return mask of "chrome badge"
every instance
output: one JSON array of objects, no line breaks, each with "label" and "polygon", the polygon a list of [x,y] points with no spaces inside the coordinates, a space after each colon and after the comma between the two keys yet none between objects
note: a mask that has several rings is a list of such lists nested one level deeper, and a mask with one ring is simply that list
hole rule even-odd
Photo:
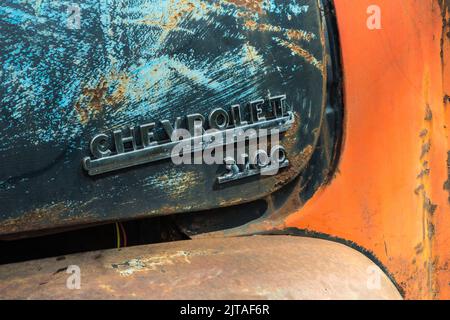
[{"label": "chrome badge", "polygon": [[[94,136],[90,143],[90,149],[92,156],[83,159],[83,167],[91,176],[166,159],[187,154],[194,154],[210,149],[237,144],[241,141],[246,141],[263,138],[276,133],[283,133],[290,129],[294,121],[294,113],[286,104],[286,95],[281,95],[246,103],[248,119],[243,119],[241,105],[232,105],[229,112],[222,108],[217,108],[211,111],[207,118],[200,114],[189,114],[183,119],[178,116],[173,125],[167,120],[159,121],[159,125],[163,130],[168,139],[164,140],[157,140],[154,131],[158,128],[155,122],[146,123],[138,126],[114,130],[111,134],[101,133]],[[247,177],[261,173],[270,169],[275,162],[281,168],[289,165],[283,146],[273,146],[270,152],[259,149],[249,153],[242,149],[233,155],[228,152],[220,159],[220,163],[224,163],[229,172],[218,178],[219,184]]]}]

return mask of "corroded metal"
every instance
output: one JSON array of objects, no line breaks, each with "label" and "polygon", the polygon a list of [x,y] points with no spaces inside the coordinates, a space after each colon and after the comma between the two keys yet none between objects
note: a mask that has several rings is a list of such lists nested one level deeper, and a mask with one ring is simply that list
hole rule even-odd
[{"label": "corroded metal", "polygon": [[[237,238],[187,241],[85,253],[62,257],[0,266],[0,298],[5,299],[189,299],[401,299],[400,295],[386,275],[370,260],[356,251],[338,243],[308,238],[281,236],[257,236]],[[78,266],[80,273],[80,289],[68,289],[67,280],[76,268],[70,266]]]}]

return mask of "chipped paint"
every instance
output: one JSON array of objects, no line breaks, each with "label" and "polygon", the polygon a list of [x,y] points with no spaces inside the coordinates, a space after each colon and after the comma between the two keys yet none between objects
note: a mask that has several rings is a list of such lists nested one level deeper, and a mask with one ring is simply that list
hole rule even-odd
[{"label": "chipped paint", "polygon": [[[231,72],[240,72],[234,78],[246,77],[251,79],[242,95],[228,94],[237,100],[244,94],[251,94],[255,84],[257,74],[268,71],[262,68],[263,60],[257,65],[242,65],[235,52],[223,52],[223,59],[211,63],[206,56],[193,59],[192,54],[171,56],[161,54],[173,39],[186,35],[203,37],[199,28],[189,29],[190,23],[201,21],[211,26],[215,25],[213,17],[235,13],[238,24],[249,26],[250,22],[246,17],[239,17],[238,13],[250,9],[261,13],[263,2],[247,1],[227,1],[220,4],[201,1],[170,1],[159,2],[157,7],[144,1],[137,1],[132,7],[123,7],[119,13],[105,2],[101,2],[101,20],[100,31],[105,36],[95,48],[90,42],[93,35],[89,33],[81,37],[64,29],[67,10],[64,3],[35,2],[32,12],[13,10],[5,3],[0,9],[8,14],[5,21],[37,33],[30,47],[20,42],[14,45],[15,49],[7,54],[3,68],[9,75],[9,84],[20,84],[18,95],[7,89],[3,101],[6,107],[3,117],[17,119],[14,127],[27,125],[30,120],[26,115],[31,111],[40,112],[45,116],[32,120],[39,127],[47,129],[38,131],[30,138],[36,143],[43,141],[54,141],[56,137],[70,140],[83,134],[89,121],[104,116],[106,104],[121,104],[120,112],[115,115],[123,117],[122,123],[139,115],[149,115],[151,110],[168,108],[169,104],[161,99],[178,84],[177,92],[171,93],[180,98],[187,89],[177,78],[193,79],[225,93],[231,85],[230,78],[220,66],[225,66]],[[150,63],[130,63],[122,60],[125,48],[121,41],[125,31],[121,28],[125,25],[130,28],[134,25],[148,26],[148,30],[137,35],[141,46],[139,51],[151,53],[158,58]],[[317,36],[308,30],[285,29],[256,21],[261,17],[255,16],[253,21],[258,27],[252,31],[282,31],[289,40],[311,41]],[[317,59],[296,44],[288,44],[283,40],[277,42],[319,67]],[[272,10],[273,4],[267,6],[267,12],[280,14],[291,10],[293,14],[307,13],[306,7],[292,4],[283,11]],[[65,85],[61,90],[65,95],[53,97],[43,89],[55,82]],[[78,69],[83,69],[83,61],[95,61],[93,68],[83,79]],[[41,45],[53,33],[54,40],[45,54]],[[46,57],[37,66],[33,65],[34,55],[42,53]],[[244,29],[230,36],[240,39],[245,38]],[[45,22],[52,27],[47,30],[36,29]],[[50,59],[55,60],[54,69],[45,68]],[[79,6],[86,11],[92,6],[89,1]],[[157,73],[146,79],[143,75],[150,74],[151,69]],[[242,42],[240,53],[246,51],[246,43]],[[152,91],[150,107],[148,107],[148,93]],[[46,20],[37,18],[37,9]],[[72,125],[76,117],[81,125]],[[62,75],[70,81],[62,83]],[[120,82],[118,75],[122,76],[125,82]],[[213,75],[213,81],[205,75]],[[106,125],[112,121],[106,117]],[[235,6],[234,11],[227,4]],[[71,62],[68,69],[65,62]],[[169,102],[177,105],[177,100]],[[80,147],[78,142],[73,147]],[[64,124],[71,123],[71,127]]]},{"label": "chipped paint", "polygon": [[247,29],[253,31],[266,32],[281,33],[289,39],[292,40],[303,40],[309,42],[314,39],[316,39],[316,34],[304,30],[298,29],[289,29],[274,25],[263,23],[259,23],[254,20],[248,19],[244,24]]},{"label": "chipped paint", "polygon": [[446,190],[449,194],[448,200],[450,204],[450,151],[448,151],[447,166],[448,175],[448,179],[445,181],[444,186],[444,190]]},{"label": "chipped paint", "polygon": [[151,255],[139,257],[118,263],[113,263],[110,267],[117,271],[122,276],[130,276],[137,272],[146,272],[159,270],[167,266],[175,265],[179,266],[180,263],[185,263],[190,264],[192,257],[203,256],[207,256],[221,254],[220,252],[213,250],[194,250],[192,251],[177,251],[174,253],[158,255]]},{"label": "chipped paint", "polygon": [[253,11],[259,13],[263,13],[263,6],[264,0],[224,0],[224,2],[226,2],[248,10]]},{"label": "chipped paint", "polygon": [[321,61],[320,61],[309,52],[298,45],[278,38],[274,39],[281,45],[291,50],[293,54],[300,56],[305,59],[308,63],[310,63],[319,70],[323,72],[323,65]]},{"label": "chipped paint", "polygon": [[[6,0],[0,6],[0,48],[4,60],[2,64],[3,85],[0,89],[0,133],[9,138],[0,141],[0,157],[5,168],[0,177],[0,189],[5,200],[0,211],[0,220],[8,225],[1,233],[26,231],[57,226],[64,227],[78,223],[106,221],[207,209],[256,200],[279,188],[296,177],[307,163],[317,140],[317,132],[323,118],[326,74],[317,67],[324,58],[323,28],[316,0],[258,1],[138,0],[130,2],[117,1],[75,0],[69,4],[80,8],[80,29],[68,27],[68,3],[55,1],[29,2]],[[226,108],[264,97],[270,94],[286,94],[300,121],[287,144],[294,164],[282,178],[269,177],[230,188],[219,189],[214,185],[220,166],[175,166],[167,160],[126,170],[93,179],[84,175],[80,165],[82,158],[89,154],[89,142],[95,134],[166,119],[173,122],[176,117],[194,113],[208,115],[213,108]],[[66,208],[47,222],[37,213],[47,209],[50,201],[67,204]],[[30,219],[29,224],[21,217],[31,213],[37,220]],[[308,108],[304,108],[303,101],[306,96],[311,100]],[[286,43],[301,47],[297,54]],[[162,129],[154,133],[160,138],[166,138]],[[41,189],[47,190],[48,197],[41,197]],[[23,195],[19,204],[15,197],[19,194]]]},{"label": "chipped paint", "polygon": [[168,193],[166,195],[174,200],[180,200],[187,191],[197,188],[197,185],[202,184],[199,175],[195,171],[187,172],[181,172],[175,168],[173,169],[159,173],[156,175],[145,179],[144,181],[146,185],[151,186],[155,186]]},{"label": "chipped paint", "polygon": [[89,204],[86,203],[77,205],[66,201],[66,202],[57,203],[45,206],[23,214],[20,217],[3,220],[0,227],[0,233],[9,234],[37,230],[50,225],[55,229],[77,221],[83,221],[87,222],[92,220],[94,217],[89,212],[85,212],[82,214],[73,215],[73,209],[78,208],[79,209]]}]

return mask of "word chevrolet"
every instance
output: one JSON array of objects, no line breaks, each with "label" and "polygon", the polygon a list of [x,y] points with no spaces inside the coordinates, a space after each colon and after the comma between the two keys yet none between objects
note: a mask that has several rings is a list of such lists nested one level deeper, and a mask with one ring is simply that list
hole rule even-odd
[{"label": "word chevrolet", "polygon": [[[83,159],[83,166],[89,175],[96,175],[129,167],[171,158],[173,154],[173,150],[182,142],[181,154],[196,152],[209,148],[237,143],[240,138],[249,139],[261,136],[260,132],[267,132],[271,134],[273,129],[280,133],[290,129],[294,121],[294,114],[286,105],[286,95],[281,95],[253,101],[247,104],[248,119],[244,120],[242,114],[241,105],[232,105],[229,114],[224,108],[217,108],[211,111],[207,119],[202,114],[190,114],[185,117],[186,128],[182,128],[183,118],[177,117],[173,126],[168,120],[159,121],[168,139],[159,141],[155,137],[156,122],[152,122],[138,126],[113,131],[111,136],[103,133],[97,135],[90,141],[90,150],[93,157],[87,157]],[[253,132],[250,136],[245,132]]]}]

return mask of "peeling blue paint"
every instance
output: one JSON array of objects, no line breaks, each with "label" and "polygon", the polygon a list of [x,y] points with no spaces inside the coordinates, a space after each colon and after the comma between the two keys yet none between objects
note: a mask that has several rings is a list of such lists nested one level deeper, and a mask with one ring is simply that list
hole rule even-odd
[{"label": "peeling blue paint", "polygon": [[[324,76],[311,62],[321,63],[324,55],[320,34],[320,19],[315,0],[267,0],[259,7],[246,6],[246,2],[229,0],[82,0],[60,1],[3,0],[0,5],[0,78],[0,133],[4,138],[0,140],[0,191],[3,201],[0,210],[0,221],[51,208],[55,203],[63,207],[61,220],[79,217],[80,212],[92,214],[99,220],[149,213],[158,214],[163,204],[170,202],[170,185],[158,184],[154,177],[170,169],[183,181],[184,168],[171,168],[171,163],[158,163],[153,167],[142,167],[123,173],[92,179],[83,175],[81,159],[89,154],[89,141],[97,133],[164,119],[171,121],[190,113],[209,114],[213,108],[222,107],[228,109],[233,104],[244,103],[273,94],[287,94],[290,104],[299,114],[300,123],[294,148],[302,151],[317,137],[311,129],[320,127]],[[191,168],[193,178],[224,201],[236,199],[231,189],[216,191],[212,185],[217,168]],[[178,190],[180,197],[185,199],[182,210],[200,209],[216,205],[210,196],[201,203],[197,194],[187,188]],[[306,95],[319,110],[313,113],[300,109]],[[255,193],[273,190],[274,186],[253,184]],[[294,46],[302,49],[303,56],[293,51]]]},{"label": "peeling blue paint", "polygon": [[[105,101],[100,101],[105,110],[114,109],[110,115],[104,115],[103,122],[106,127],[159,113],[165,112],[167,116],[172,116],[170,109],[186,104],[186,96],[200,85],[211,98],[203,101],[204,107],[219,101],[236,101],[258,95],[258,79],[269,73],[264,60],[259,63],[244,63],[243,55],[249,34],[243,26],[243,9],[224,2],[219,7],[215,2],[187,1],[150,1],[138,0],[131,3],[117,0],[104,1],[90,0],[80,2],[56,1],[9,1],[0,4],[0,44],[2,48],[3,88],[1,92],[2,111],[0,115],[0,121],[10,124],[2,127],[3,133],[23,126],[23,130],[14,130],[14,137],[27,139],[34,143],[53,141],[70,145],[74,148],[80,148],[83,143],[80,138],[83,134],[92,135],[98,128],[88,126],[93,117],[89,108],[90,98],[83,97],[83,90],[95,88],[105,81],[108,95],[113,95],[122,84],[114,76],[118,74],[127,77],[130,81],[124,88],[123,97],[115,102],[121,106],[108,106]],[[307,5],[302,5],[294,1],[288,4],[272,0],[266,2],[263,8],[272,15],[282,15],[288,13],[299,14],[307,11]],[[221,48],[218,55],[208,48],[211,31],[232,42],[231,48]],[[80,7],[80,30],[70,30],[67,25],[67,19],[71,18],[69,6]],[[177,48],[178,44],[184,41],[187,45],[194,39],[198,42],[204,42],[204,46],[193,49]],[[88,119],[81,122],[79,111],[74,107],[77,103]],[[259,15],[254,12],[245,12],[247,17],[258,19]],[[102,118],[103,111],[99,110],[95,118]],[[150,71],[155,67],[159,70],[152,76]]]},{"label": "peeling blue paint", "polygon": [[290,3],[289,6],[289,10],[295,15],[299,15],[303,13],[307,13],[309,9],[309,5],[301,5],[297,3]]}]

